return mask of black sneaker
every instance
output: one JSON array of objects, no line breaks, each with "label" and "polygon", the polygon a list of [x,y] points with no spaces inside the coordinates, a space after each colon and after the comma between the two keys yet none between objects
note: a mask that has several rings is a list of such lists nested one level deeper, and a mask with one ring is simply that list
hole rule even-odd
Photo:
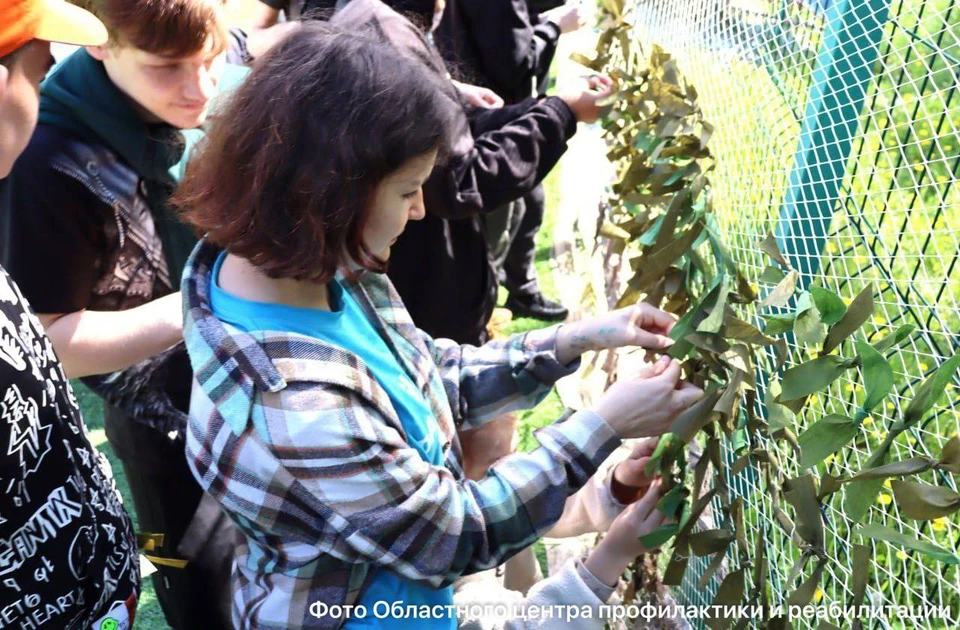
[{"label": "black sneaker", "polygon": [[509,295],[504,305],[508,309],[517,317],[526,317],[546,321],[564,321],[569,314],[568,310],[561,304],[545,298],[540,292],[533,294]]}]

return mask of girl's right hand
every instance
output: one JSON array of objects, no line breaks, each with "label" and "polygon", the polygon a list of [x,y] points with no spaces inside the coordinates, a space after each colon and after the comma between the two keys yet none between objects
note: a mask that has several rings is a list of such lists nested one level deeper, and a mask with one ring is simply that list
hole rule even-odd
[{"label": "girl's right hand", "polygon": [[702,398],[703,390],[689,383],[680,380],[681,368],[677,360],[664,356],[654,365],[643,367],[634,378],[619,380],[607,390],[593,408],[617,433],[623,439],[657,436],[668,431],[671,423],[676,416]]}]

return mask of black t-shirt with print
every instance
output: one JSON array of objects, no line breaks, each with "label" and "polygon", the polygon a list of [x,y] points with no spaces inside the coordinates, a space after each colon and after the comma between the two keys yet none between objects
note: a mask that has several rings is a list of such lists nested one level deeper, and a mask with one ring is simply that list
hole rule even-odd
[{"label": "black t-shirt with print", "polygon": [[104,630],[122,630],[129,627],[140,588],[136,539],[130,519],[124,509],[107,460],[91,445],[71,387],[40,324],[12,280],[0,266],[0,628],[96,628]]}]

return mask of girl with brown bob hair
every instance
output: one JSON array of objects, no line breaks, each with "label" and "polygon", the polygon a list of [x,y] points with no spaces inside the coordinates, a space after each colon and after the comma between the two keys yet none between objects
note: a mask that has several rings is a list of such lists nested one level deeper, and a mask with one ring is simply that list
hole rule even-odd
[{"label": "girl with brown bob hair", "polygon": [[[458,433],[510,411],[537,405],[557,379],[576,370],[582,351],[633,345],[665,348],[673,319],[658,311],[633,307],[588,321],[528,333],[477,348],[430,337],[415,327],[383,271],[392,245],[408,221],[423,217],[422,185],[445,150],[450,126],[434,75],[386,45],[318,23],[306,23],[261,59],[223,110],[191,164],[176,199],[186,220],[206,235],[192,255],[182,282],[185,311],[184,332],[195,376],[187,441],[187,459],[199,483],[218,500],[244,535],[234,569],[234,621],[238,627],[340,627],[342,605],[362,606],[367,615],[346,620],[346,626],[407,627],[408,620],[375,617],[394,602],[432,612],[418,626],[455,628],[451,583],[459,576],[495,566],[544,535],[571,507],[566,500],[587,482],[622,439],[661,434],[702,392],[680,380],[679,363],[662,361],[635,378],[618,382],[596,405],[538,432],[539,449],[502,458],[478,483],[464,479]],[[570,564],[560,579],[569,604],[599,604],[611,593],[616,574],[639,549],[636,535],[657,528],[664,516],[653,509],[660,493],[655,484],[615,522],[609,537],[619,549]],[[546,605],[559,591],[545,587],[530,597]],[[605,528],[624,506],[619,504],[601,526]]]}]

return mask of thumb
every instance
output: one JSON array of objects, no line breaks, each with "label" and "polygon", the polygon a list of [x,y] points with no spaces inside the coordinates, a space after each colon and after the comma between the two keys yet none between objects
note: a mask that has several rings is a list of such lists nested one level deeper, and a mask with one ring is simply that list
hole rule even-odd
[{"label": "thumb", "polygon": [[665,349],[673,346],[676,342],[670,337],[640,329],[635,332],[637,345],[647,349]]},{"label": "thumb", "polygon": [[664,354],[655,363],[649,363],[635,369],[632,374],[628,375],[629,379],[634,380],[644,380],[660,376],[669,363],[670,358]]},{"label": "thumb", "polygon": [[692,405],[704,397],[704,391],[692,384],[685,382],[684,381],[679,388],[675,390],[674,395],[681,408],[686,408]]},{"label": "thumb", "polygon": [[681,376],[682,371],[680,363],[677,359],[672,359],[663,371],[656,378],[665,382],[669,385],[671,389],[675,387]]}]

